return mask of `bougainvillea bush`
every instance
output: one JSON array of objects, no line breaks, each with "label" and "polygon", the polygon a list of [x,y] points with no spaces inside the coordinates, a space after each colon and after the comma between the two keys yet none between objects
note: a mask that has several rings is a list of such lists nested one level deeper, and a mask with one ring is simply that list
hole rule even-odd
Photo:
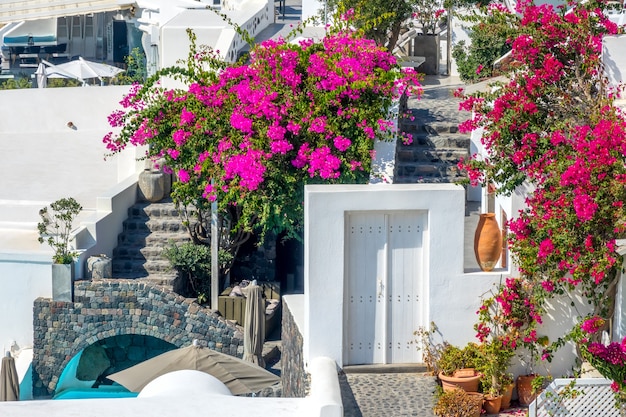
[{"label": "bougainvillea bush", "polygon": [[590,362],[604,377],[613,381],[611,388],[616,394],[617,405],[626,406],[626,337],[620,342],[611,342],[605,345],[601,342],[596,341],[598,332],[606,326],[606,321],[600,317],[595,316],[586,319],[580,325],[580,331],[577,340],[581,349],[584,358]]},{"label": "bougainvillea bush", "polygon": [[501,194],[510,194],[523,184],[533,191],[526,197],[526,208],[509,222],[510,234],[508,240],[512,255],[519,268],[519,276],[506,279],[494,296],[486,299],[478,329],[480,338],[488,337],[491,328],[496,324],[504,342],[513,347],[522,346],[536,348],[547,361],[574,329],[564,329],[563,336],[542,347],[541,323],[545,318],[547,300],[580,296],[591,305],[594,315],[607,318],[612,315],[616,282],[621,264],[615,251],[615,240],[625,236],[626,220],[623,203],[626,199],[626,125],[623,112],[612,104],[616,93],[609,88],[601,63],[601,42],[603,36],[618,33],[618,28],[603,15],[603,1],[591,1],[569,5],[570,11],[524,1],[519,3],[519,35],[512,41],[512,54],[515,64],[509,81],[498,85],[490,92],[466,96],[461,108],[474,111],[473,117],[461,127],[465,132],[481,127],[485,128],[482,141],[487,154],[460,163],[471,183],[485,186],[493,181]]},{"label": "bougainvillea bush", "polygon": [[[111,126],[122,128],[117,134],[108,134],[103,141],[111,155],[129,146],[149,145],[148,158],[163,158],[166,167],[177,176],[172,195],[175,200],[202,207],[217,199],[221,213],[237,211],[232,227],[249,230],[256,227],[262,233],[269,231],[294,236],[302,226],[304,183],[364,183],[369,179],[375,139],[392,140],[396,134],[390,113],[393,104],[401,95],[419,93],[419,84],[414,71],[401,71],[391,53],[345,27],[333,31],[320,42],[305,40],[293,43],[283,39],[269,40],[253,47],[247,63],[227,65],[219,61],[217,51],[195,50],[195,36],[190,32],[192,51],[186,67],[165,69],[142,86],[135,86],[122,102],[123,109],[114,112],[109,118]],[[176,76],[188,86],[183,89],[165,89],[157,82],[162,75]]]}]

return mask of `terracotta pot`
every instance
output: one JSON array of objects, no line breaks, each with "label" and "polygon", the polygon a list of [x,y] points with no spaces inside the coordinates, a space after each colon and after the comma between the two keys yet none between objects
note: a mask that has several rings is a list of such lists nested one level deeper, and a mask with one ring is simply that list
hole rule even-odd
[{"label": "terracotta pot", "polygon": [[483,213],[480,217],[475,234],[474,241],[474,251],[479,267],[484,271],[492,271],[497,264],[500,258],[502,250],[502,233],[495,218],[495,213]]},{"label": "terracotta pot", "polygon": [[467,394],[476,400],[476,407],[474,412],[472,416],[470,417],[480,417],[482,410],[484,402],[484,397],[482,393],[474,392],[467,392]]},{"label": "terracotta pot", "polygon": [[472,377],[476,375],[476,372],[474,368],[461,368],[463,369],[458,369],[453,372],[453,376],[456,377]]},{"label": "terracotta pot", "polygon": [[501,408],[502,395],[494,397],[489,396],[485,396],[483,404],[483,407],[487,414],[498,414]]},{"label": "terracotta pot", "polygon": [[438,376],[442,383],[442,387],[444,391],[452,390],[456,388],[460,388],[467,392],[477,392],[480,378],[480,375],[466,376],[447,376],[440,372]]},{"label": "terracotta pot", "polygon": [[505,391],[502,396],[501,407],[501,409],[506,409],[510,408],[513,390],[516,384],[512,383],[507,386]]},{"label": "terracotta pot", "polygon": [[533,402],[537,395],[537,393],[532,393],[532,382],[536,377],[536,375],[520,375],[517,379],[517,387],[518,397],[520,405],[524,406],[528,406]]}]

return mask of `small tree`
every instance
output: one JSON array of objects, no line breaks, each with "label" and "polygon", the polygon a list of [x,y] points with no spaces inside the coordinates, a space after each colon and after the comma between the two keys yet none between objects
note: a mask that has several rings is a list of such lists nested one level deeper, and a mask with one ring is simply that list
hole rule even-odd
[{"label": "small tree", "polygon": [[71,198],[63,198],[50,204],[50,210],[46,207],[42,208],[39,212],[41,219],[37,226],[39,234],[38,240],[41,244],[45,242],[54,249],[53,262],[59,264],[69,264],[73,262],[79,253],[70,249],[69,243],[73,222],[82,209],[82,207],[75,199]]}]

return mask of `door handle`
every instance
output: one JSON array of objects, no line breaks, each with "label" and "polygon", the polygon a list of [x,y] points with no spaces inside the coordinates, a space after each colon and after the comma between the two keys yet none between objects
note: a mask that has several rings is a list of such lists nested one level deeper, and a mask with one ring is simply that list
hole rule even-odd
[{"label": "door handle", "polygon": [[378,292],[378,297],[381,297],[383,294],[384,289],[384,285],[381,279],[379,279],[377,280]]}]

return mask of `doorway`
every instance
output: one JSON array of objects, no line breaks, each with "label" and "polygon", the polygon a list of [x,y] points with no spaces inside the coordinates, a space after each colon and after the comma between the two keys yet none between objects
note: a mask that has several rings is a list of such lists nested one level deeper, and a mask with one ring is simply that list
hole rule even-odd
[{"label": "doorway", "polygon": [[414,342],[413,332],[425,324],[423,297],[425,266],[424,233],[427,222],[427,213],[424,209],[413,211],[357,212],[346,213],[346,259],[345,263],[346,287],[344,302],[345,316],[344,333],[345,365],[370,364],[421,363],[421,355]]}]

